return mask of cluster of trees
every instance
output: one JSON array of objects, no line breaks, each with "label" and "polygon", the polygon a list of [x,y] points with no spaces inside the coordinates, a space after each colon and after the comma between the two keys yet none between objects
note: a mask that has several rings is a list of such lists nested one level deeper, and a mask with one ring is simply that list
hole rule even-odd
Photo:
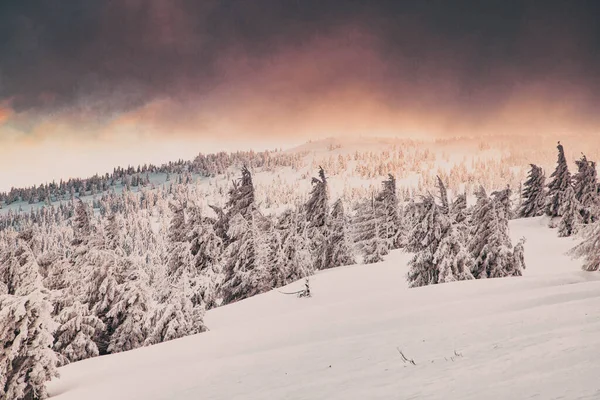
[{"label": "cluster of trees", "polygon": [[477,193],[477,203],[467,209],[466,194],[458,195],[450,204],[444,182],[438,177],[439,194],[437,199],[431,194],[424,196],[421,205],[414,214],[416,219],[407,236],[406,249],[416,255],[409,261],[408,285],[414,287],[463,280],[492,278],[514,276],[521,276],[524,268],[524,239],[513,247],[509,235],[508,222],[511,216],[511,190],[507,188],[501,191],[495,191],[489,197],[482,186]]},{"label": "cluster of trees", "polygon": [[582,154],[581,158],[576,161],[577,171],[574,175],[570,173],[565,155],[564,148],[559,142],[557,147],[558,151],[558,158],[556,168],[550,177],[551,181],[547,184],[542,168],[532,163],[527,181],[523,184],[522,203],[517,215],[523,218],[546,215],[552,218],[552,226],[558,225],[558,234],[562,237],[571,236],[579,232],[582,226],[592,224],[597,221],[600,214],[600,193],[597,178],[596,163],[588,160],[586,156]]},{"label": "cluster of trees", "polygon": [[[224,208],[213,206],[215,216],[209,216],[189,192],[178,190],[165,197],[145,198],[152,207],[142,207],[139,196],[122,194],[103,197],[95,214],[92,206],[77,198],[70,207],[71,217],[57,222],[51,214],[45,214],[43,219],[19,230],[9,229],[0,233],[0,396],[15,399],[45,398],[44,382],[57,374],[57,366],[99,355],[121,352],[205,331],[203,317],[205,310],[249,297],[309,276],[314,270],[354,263],[343,205],[339,200],[330,212],[327,180],[323,169],[314,180],[308,201],[301,207],[290,209],[275,217],[264,215],[256,204],[251,172],[243,167],[241,178],[234,181]],[[307,281],[305,296],[311,290]]]},{"label": "cluster of trees", "polygon": [[296,168],[300,167],[300,161],[307,153],[290,154],[279,151],[266,151],[260,152],[244,151],[230,153],[222,152],[211,154],[200,154],[191,161],[180,160],[159,165],[147,164],[135,167],[130,166],[126,168],[116,167],[111,174],[95,175],[86,179],[75,178],[64,181],[47,183],[36,186],[21,188],[13,188],[7,192],[0,192],[0,209],[3,202],[6,206],[15,202],[22,201],[32,204],[57,202],[104,192],[117,185],[121,185],[128,188],[150,186],[149,174],[167,174],[167,182],[173,176],[177,176],[180,184],[191,180],[192,174],[207,177],[225,173],[231,166],[243,164],[253,168],[261,167],[268,170],[278,167],[292,166]]}]

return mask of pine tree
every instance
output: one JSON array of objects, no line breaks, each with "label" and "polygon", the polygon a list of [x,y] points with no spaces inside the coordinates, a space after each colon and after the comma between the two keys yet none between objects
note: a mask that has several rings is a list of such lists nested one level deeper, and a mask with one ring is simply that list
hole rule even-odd
[{"label": "pine tree", "polygon": [[399,233],[400,225],[399,207],[396,189],[396,179],[392,174],[388,174],[388,179],[382,182],[382,190],[375,198],[377,208],[381,208],[384,215],[381,226],[389,248],[392,249],[396,249],[400,247]]},{"label": "pine tree", "polygon": [[487,197],[484,190],[480,189],[478,193],[478,200],[472,215],[471,224],[473,228],[468,247],[475,261],[473,272],[474,277],[479,279],[521,275],[521,271],[525,266],[516,264],[519,258],[515,256],[513,247],[510,240],[507,214],[511,204],[506,202],[510,195],[509,189],[494,193],[492,198]]},{"label": "pine tree", "polygon": [[461,194],[456,197],[451,205],[449,214],[454,222],[461,224],[466,223],[468,216],[467,205],[466,194]]},{"label": "pine tree", "polygon": [[584,229],[585,237],[583,241],[569,251],[569,255],[575,258],[583,258],[583,262],[582,269],[585,271],[598,271],[600,268],[600,223],[592,224],[589,229],[585,230]]},{"label": "pine tree", "polygon": [[311,253],[315,264],[313,269],[318,270],[323,269],[328,267],[325,260],[327,242],[329,235],[329,193],[327,181],[323,168],[319,167],[319,177],[313,177],[311,182],[312,186],[309,199],[305,205],[305,210],[308,234],[311,239]]},{"label": "pine tree", "polygon": [[[331,232],[328,239],[326,260],[325,265],[329,267],[336,267],[354,264],[354,259],[347,229],[347,225],[348,223],[345,216],[343,203],[341,199],[338,199],[334,204],[332,208],[330,220],[331,222]],[[388,236],[391,238],[395,236],[395,234]]]},{"label": "pine tree", "polygon": [[382,228],[384,224],[385,218],[384,209],[380,207],[378,208],[374,199],[364,202],[360,204],[353,222],[353,236],[354,242],[359,253],[362,257],[362,262],[366,264],[375,263],[383,261],[383,257],[389,253],[389,244],[385,232]]},{"label": "pine tree", "polygon": [[139,265],[128,260],[125,280],[106,315],[111,321],[114,331],[110,337],[110,341],[107,349],[109,353],[114,353],[131,350],[142,346],[146,340],[148,327],[147,321],[152,310],[152,302],[147,283],[147,278]]},{"label": "pine tree", "polygon": [[52,349],[53,335],[56,325],[51,316],[51,305],[48,300],[49,294],[43,287],[38,265],[29,246],[20,238],[16,244],[16,248],[10,259],[10,273],[0,275],[10,280],[4,282],[8,294],[0,295],[0,397],[8,399],[47,399],[45,383],[53,377],[58,377],[57,367],[58,359],[56,354]]},{"label": "pine tree", "polygon": [[[471,255],[466,248],[464,242],[464,237],[452,220],[447,220],[442,222],[445,226],[445,230],[438,246],[433,255],[433,261],[439,271],[438,276],[438,283],[443,283],[457,281],[474,279],[471,271],[474,266],[474,261]],[[447,219],[443,214],[442,218]]]},{"label": "pine tree", "polygon": [[597,217],[596,212],[598,205],[598,187],[596,166],[595,162],[588,161],[585,155],[582,155],[581,159],[576,161],[578,172],[573,176],[574,186],[574,196],[580,206],[580,212],[582,219],[582,223],[587,224],[596,220]]},{"label": "pine tree", "polygon": [[569,185],[564,195],[560,210],[561,217],[558,229],[558,233],[559,237],[566,237],[574,235],[579,231],[579,227],[583,222],[581,214],[581,206],[575,195],[573,188]]},{"label": "pine tree", "polygon": [[227,237],[227,232],[229,228],[229,222],[235,215],[239,214],[248,220],[252,218],[252,214],[255,208],[255,197],[252,176],[249,170],[244,166],[241,171],[242,175],[238,180],[232,182],[233,186],[229,191],[229,198],[225,206],[226,210],[224,214],[223,229],[223,233],[225,234],[224,241],[228,244],[230,238]]},{"label": "pine tree", "polygon": [[149,320],[149,332],[144,344],[150,345],[176,339],[190,335],[203,332],[207,330],[203,321],[203,309],[200,307],[194,307],[189,298],[187,283],[188,279],[184,275],[181,279],[181,286],[177,285],[164,302],[155,308]]},{"label": "pine tree", "polygon": [[564,153],[564,149],[560,142],[557,144],[558,154],[557,167],[550,177],[552,180],[548,185],[548,189],[546,205],[546,214],[551,217],[557,217],[561,215],[559,211],[563,200],[564,194],[569,186],[571,186],[571,176],[569,172],[567,162]]},{"label": "pine tree", "polygon": [[439,193],[439,199],[441,204],[440,211],[446,215],[449,211],[449,202],[446,188],[443,182],[439,176],[437,176],[437,186]]},{"label": "pine tree", "polygon": [[87,205],[78,197],[75,207],[75,217],[73,221],[73,226],[74,234],[75,238],[72,245],[78,245],[83,243],[89,236],[91,232],[91,226],[90,222],[91,218]]},{"label": "pine tree", "polygon": [[273,254],[274,261],[271,265],[271,270],[270,274],[273,288],[283,286],[288,284],[313,273],[313,262],[310,251],[310,241],[306,234],[306,223],[302,221],[299,213],[287,209],[280,217],[275,226],[275,230]]},{"label": "pine tree", "polygon": [[410,287],[419,287],[438,283],[439,271],[436,266],[434,255],[439,245],[444,228],[442,224],[439,207],[435,203],[434,198],[430,196],[423,198],[424,213],[421,219],[413,228],[409,236],[409,242],[406,249],[416,253],[409,262],[409,271],[407,275],[407,279]]},{"label": "pine tree", "polygon": [[104,331],[105,327],[103,323],[99,318],[92,314],[87,305],[75,300],[72,304],[62,309],[57,318],[57,322],[60,324],[55,334],[54,349],[59,355],[60,361],[60,365],[63,365],[100,355],[97,345],[93,340],[100,332]]},{"label": "pine tree", "polygon": [[221,290],[223,298],[223,304],[229,304],[270,290],[270,276],[265,267],[258,261],[266,254],[267,249],[262,247],[263,242],[260,237],[262,233],[258,226],[256,212],[253,212],[248,220],[240,214],[235,215],[230,221],[228,235],[232,241],[226,250],[223,283]]},{"label": "pine tree", "polygon": [[194,276],[191,290],[195,293],[192,297],[192,304],[197,305],[201,303],[207,310],[217,306],[217,297],[216,288],[220,273],[220,266],[223,254],[223,242],[214,229],[213,222],[207,218],[202,218],[198,210],[193,217],[189,219],[190,231],[188,235],[188,239],[190,244],[189,250],[191,254]]},{"label": "pine tree", "polygon": [[545,175],[541,167],[534,164],[530,164],[531,168],[527,179],[524,184],[524,189],[522,195],[523,201],[518,213],[519,217],[524,218],[534,217],[542,215],[544,212],[544,207],[546,199],[545,188]]}]

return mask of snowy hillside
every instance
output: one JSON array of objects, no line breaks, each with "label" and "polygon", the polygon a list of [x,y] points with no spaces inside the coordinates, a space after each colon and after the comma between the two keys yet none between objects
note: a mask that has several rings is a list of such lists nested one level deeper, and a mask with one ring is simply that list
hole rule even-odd
[{"label": "snowy hillside", "polygon": [[[398,186],[405,198],[409,196],[408,191],[419,193],[434,187],[436,175],[441,175],[446,181],[451,194],[466,190],[470,193],[481,183],[488,189],[501,189],[508,183],[515,189],[525,176],[528,160],[511,158],[504,144],[493,148],[483,147],[479,140],[470,138],[457,139],[453,141],[421,141],[393,138],[356,137],[352,138],[330,138],[311,142],[283,151],[268,152],[267,158],[274,160],[278,157],[293,157],[292,166],[282,166],[272,162],[259,167],[252,167],[252,159],[248,162],[252,171],[259,205],[270,213],[277,213],[297,201],[304,201],[311,187],[311,178],[321,165],[328,174],[332,201],[340,197],[350,204],[369,196],[380,188],[380,180],[387,178],[388,172],[396,176]],[[204,197],[214,204],[223,204],[230,183],[239,173],[242,163],[238,158],[220,174],[205,174],[193,170],[189,175],[191,185],[204,192]],[[163,172],[133,173],[110,179],[109,192],[122,193],[125,180],[149,179],[145,185],[129,187],[132,192],[152,191],[178,184],[178,180],[194,162],[189,165],[177,165],[171,174]],[[0,192],[0,218],[9,214],[29,214],[51,204],[55,206],[70,201],[71,195],[68,191],[60,196],[50,195],[51,201],[43,201],[36,195],[32,201],[17,198],[4,204]],[[77,192],[73,195],[89,202],[99,199],[105,192],[95,184],[87,184],[95,188]]]},{"label": "snowy hillside", "polygon": [[[410,255],[394,250],[383,263],[343,267],[319,272],[311,281],[313,297],[303,299],[273,291],[230,305],[209,311],[205,318],[209,332],[127,352],[85,360],[60,368],[61,378],[50,383],[50,393],[55,400],[108,399],[114,400],[269,399],[473,399],[600,399],[598,380],[600,344],[600,275],[581,271],[580,265],[563,254],[575,244],[571,238],[559,239],[542,218],[511,220],[512,242],[526,236],[525,253],[527,268],[523,277],[467,281],[407,289],[405,276]],[[297,282],[279,290],[286,292],[297,290],[302,283]]]}]

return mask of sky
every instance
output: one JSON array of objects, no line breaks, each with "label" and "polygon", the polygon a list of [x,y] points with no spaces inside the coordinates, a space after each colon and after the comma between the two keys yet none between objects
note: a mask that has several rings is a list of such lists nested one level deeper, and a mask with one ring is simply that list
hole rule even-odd
[{"label": "sky", "polygon": [[283,147],[322,137],[368,135],[424,138],[445,136],[599,134],[600,114],[600,3],[593,0],[543,1],[489,0],[485,1],[309,0],[23,0],[0,2],[0,150],[0,190],[49,180],[109,171],[113,166],[187,158],[204,151]]}]

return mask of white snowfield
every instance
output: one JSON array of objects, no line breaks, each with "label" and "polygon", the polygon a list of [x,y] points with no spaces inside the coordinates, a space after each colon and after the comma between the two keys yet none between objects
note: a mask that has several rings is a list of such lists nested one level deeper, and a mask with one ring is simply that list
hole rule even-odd
[{"label": "white snowfield", "polygon": [[[394,251],[384,263],[345,267],[321,272],[311,279],[313,297],[301,299],[275,291],[208,312],[206,318],[209,332],[129,352],[92,359],[72,364],[60,369],[62,377],[50,383],[51,398],[58,400],[135,399],[145,400],[252,399],[280,400],[287,399],[440,399],[445,400],[600,399],[600,273],[580,271],[580,263],[563,254],[576,243],[570,239],[558,239],[543,218],[511,221],[512,242],[525,235],[527,269],[524,277],[460,282],[408,289],[405,279],[409,254]],[[289,293],[303,287],[301,281],[280,290]]]}]

